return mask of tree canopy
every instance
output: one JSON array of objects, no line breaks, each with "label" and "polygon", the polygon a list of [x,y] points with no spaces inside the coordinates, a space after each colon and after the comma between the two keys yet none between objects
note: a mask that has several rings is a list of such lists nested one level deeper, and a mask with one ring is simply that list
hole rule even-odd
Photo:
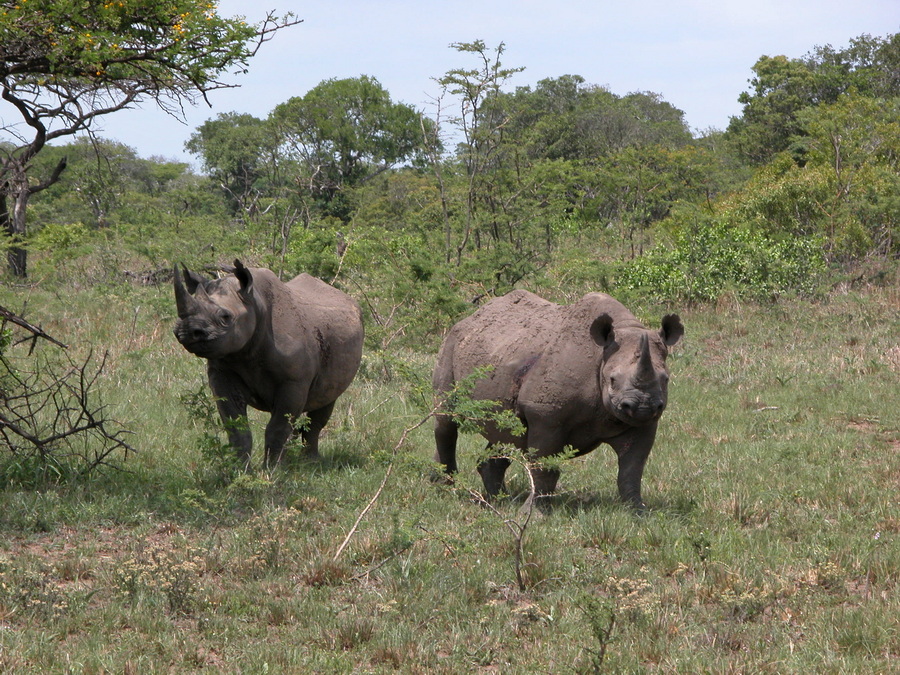
[{"label": "tree canopy", "polygon": [[185,144],[186,149],[202,159],[203,167],[219,184],[228,195],[233,210],[252,210],[257,194],[257,183],[265,177],[267,158],[274,153],[276,144],[271,125],[251,115],[231,112],[222,114],[203,123]]},{"label": "tree canopy", "polygon": [[[99,139],[46,149],[32,165],[36,176],[48,175],[68,156],[67,179],[35,198],[32,246],[40,273],[56,273],[95,244],[116,241],[150,269],[137,276],[153,280],[188,251],[209,268],[240,255],[286,276],[304,271],[353,288],[368,313],[371,340],[385,350],[394,342],[436,335],[476,301],[521,286],[567,294],[600,289],[645,300],[709,301],[728,293],[768,300],[784,293],[816,294],[832,278],[864,265],[890,265],[900,253],[900,93],[897,89],[898,39],[862,36],[845,48],[817,47],[807,57],[763,56],[755,64],[752,90],[741,95],[745,110],[728,128],[692,135],[681,111],[655,92],[614,93],[573,73],[513,87],[523,69],[503,63],[504,49],[480,41],[451,44],[461,63],[434,80],[439,87],[432,116],[395,101],[373,76],[325,80],[311,90],[289,95],[264,118],[235,112],[217,115],[196,129],[186,147],[201,158],[205,175],[195,175],[186,165],[139,159],[126,147]],[[120,269],[116,255],[108,263],[91,269]]]},{"label": "tree canopy", "polygon": [[[31,161],[51,140],[90,130],[95,119],[149,99],[176,116],[184,106],[218,88],[229,86],[221,78],[230,68],[245,67],[257,49],[279,29],[296,22],[291,14],[281,19],[270,13],[260,25],[249,25],[239,18],[222,18],[208,0],[123,0],[85,3],[80,0],[31,0],[0,3],[0,84],[4,106],[4,133],[11,139],[0,156],[0,223],[14,241],[8,257],[11,269],[17,276],[26,274],[26,252],[19,244],[26,234],[25,213],[29,197],[55,183],[67,166],[62,160],[48,173],[36,178],[29,177]],[[19,123],[5,122],[12,117],[19,117]]]},{"label": "tree canopy", "polygon": [[633,92],[621,97],[602,87],[586,84],[583,77],[572,75],[540,80],[534,89],[528,86],[518,87],[514,93],[505,97],[505,103],[511,112],[509,133],[526,142],[527,153],[533,158],[586,159],[608,155],[634,145],[646,146],[655,144],[673,148],[687,144],[692,138],[684,118],[684,113],[667,102],[658,94],[650,92]]},{"label": "tree canopy", "polygon": [[789,58],[783,55],[761,56],[753,66],[752,90],[741,94],[738,99],[743,105],[742,115],[731,120],[728,130],[738,151],[744,158],[757,165],[764,163],[780,152],[788,149],[803,132],[797,115],[805,108],[835,103],[840,96],[853,90],[867,97],[890,99],[900,95],[900,32],[882,39],[864,35],[850,41],[849,47],[836,49],[829,45],[817,47],[803,58]]},{"label": "tree canopy", "polygon": [[296,167],[296,180],[305,182],[311,192],[327,204],[334,215],[346,217],[346,208],[338,205],[340,192],[346,187],[351,187],[399,163],[420,161],[422,157],[426,121],[409,105],[392,101],[386,89],[373,77],[364,75],[354,78],[325,80],[302,96],[290,98],[272,111],[270,121],[277,135],[282,156]]}]

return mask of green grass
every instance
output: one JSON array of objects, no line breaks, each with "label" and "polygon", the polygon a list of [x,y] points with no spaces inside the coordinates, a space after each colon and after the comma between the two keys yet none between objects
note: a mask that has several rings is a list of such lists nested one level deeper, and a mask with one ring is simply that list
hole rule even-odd
[{"label": "green grass", "polygon": [[[368,355],[361,375],[339,405],[323,439],[323,459],[315,464],[292,456],[283,470],[225,480],[202,454],[205,427],[189,415],[180,398],[204,386],[204,364],[182,350],[170,333],[174,313],[168,289],[85,289],[66,295],[40,290],[12,289],[2,303],[17,310],[27,300],[27,317],[79,353],[109,349],[109,361],[100,385],[110,415],[134,432],[129,442],[139,450],[113,470],[80,484],[0,492],[0,671],[17,673],[298,672],[508,673],[663,672],[879,673],[900,670],[900,292],[891,288],[836,295],[819,304],[791,301],[762,306],[734,303],[681,310],[688,335],[671,358],[670,402],[644,480],[650,514],[639,518],[616,501],[614,457],[607,447],[565,464],[554,511],[529,523],[524,535],[524,592],[516,585],[514,538],[500,518],[519,519],[520,495],[498,505],[500,516],[474,502],[465,488],[479,488],[473,460],[483,447],[478,437],[464,437],[457,488],[432,483],[430,423],[417,428],[396,454],[391,454],[405,429],[419,422],[429,407],[418,386],[428,376],[434,354],[393,353],[387,371],[379,357]],[[337,560],[334,554],[394,462],[384,489]],[[512,471],[510,490],[521,494],[527,483],[520,468]],[[254,414],[250,422],[258,441],[266,417]],[[662,312],[652,307],[646,315],[652,324]]]}]

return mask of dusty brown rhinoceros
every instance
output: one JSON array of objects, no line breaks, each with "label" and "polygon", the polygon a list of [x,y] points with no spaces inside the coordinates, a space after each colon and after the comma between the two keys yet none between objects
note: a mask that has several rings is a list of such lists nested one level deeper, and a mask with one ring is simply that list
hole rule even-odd
[{"label": "dusty brown rhinoceros", "polygon": [[235,423],[246,418],[247,405],[272,414],[265,431],[265,463],[278,463],[299,415],[308,413],[308,424],[301,432],[308,456],[318,455],[318,435],[330,417],[337,399],[352,382],[361,360],[363,329],[360,310],[355,300],[322,281],[304,273],[285,283],[267,268],[245,268],[238,259],[231,275],[211,281],[184,268],[184,282],[176,265],[174,283],[178,320],[173,331],[179,342],[191,353],[207,360],[208,380],[222,419],[227,425],[230,442],[242,460],[249,465],[252,443],[251,434],[245,424]]},{"label": "dusty brown rhinoceros", "polygon": [[[525,436],[516,436],[490,422],[480,430],[490,445],[512,444],[534,459],[556,455],[570,447],[579,455],[592,451],[602,443],[610,444],[618,456],[618,489],[622,500],[642,509],[641,482],[645,462],[654,442],[658,422],[666,405],[668,375],[666,363],[669,348],[681,339],[684,329],[677,314],[663,317],[661,331],[648,331],[621,303],[602,293],[589,293],[572,305],[561,306],[519,289],[492,301],[451,328],[441,348],[432,380],[437,394],[442,397],[477,368],[488,366],[492,369],[474,384],[473,399],[498,401],[500,407],[514,412],[526,428]],[[456,449],[458,427],[450,414],[440,413],[435,416],[436,459],[451,474],[457,472]],[[478,468],[489,497],[501,493],[510,459],[497,455],[482,462]],[[529,500],[554,493],[560,471],[536,465],[530,470],[535,489]]]}]

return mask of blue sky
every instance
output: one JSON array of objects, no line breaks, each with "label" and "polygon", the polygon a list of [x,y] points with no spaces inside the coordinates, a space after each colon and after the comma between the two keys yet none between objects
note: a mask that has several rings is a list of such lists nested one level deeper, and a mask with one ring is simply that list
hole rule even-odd
[{"label": "blue sky", "polygon": [[222,113],[233,111],[264,117],[279,103],[303,94],[323,80],[368,75],[376,77],[395,99],[429,113],[441,87],[433,80],[455,67],[474,67],[474,61],[450,48],[450,43],[483,40],[491,47],[505,43],[504,66],[526,68],[509,82],[509,87],[533,85],[541,79],[574,73],[621,96],[634,91],[655,92],[683,112],[691,129],[726,128],[729,118],[740,113],[739,94],[748,89],[754,62],[763,55],[801,58],[817,45],[847,46],[850,39],[866,33],[881,37],[900,31],[900,0],[710,0],[559,0],[552,2],[497,0],[471,0],[436,2],[425,0],[334,0],[323,2],[219,0],[219,13],[229,16],[240,15],[255,24],[270,10],[294,12],[303,22],[276,35],[250,63],[249,73],[225,78],[241,88],[212,92],[209,102],[186,110],[186,121],[177,121],[148,102],[140,109],[116,113],[103,120],[101,135],[131,145],[140,155],[195,162],[183,145],[199,124]]}]

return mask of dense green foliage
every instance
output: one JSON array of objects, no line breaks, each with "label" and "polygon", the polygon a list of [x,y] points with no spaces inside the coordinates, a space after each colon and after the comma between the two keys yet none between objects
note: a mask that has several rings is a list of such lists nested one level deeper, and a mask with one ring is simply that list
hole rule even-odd
[{"label": "dense green foliage", "polygon": [[782,55],[761,57],[754,66],[753,91],[742,93],[738,100],[744,104],[743,115],[732,120],[728,131],[740,155],[757,164],[765,163],[806,135],[800,118],[807,109],[836,103],[846,94],[853,92],[877,101],[889,101],[900,95],[900,33],[882,38],[864,35],[852,40],[847,48],[836,49],[829,45],[817,47],[802,59],[792,59]]},{"label": "dense green foliage", "polygon": [[728,293],[750,297],[759,300],[769,300],[788,289],[812,296],[819,292],[818,283],[824,272],[821,242],[813,238],[783,238],[775,240],[763,233],[739,228],[729,228],[720,223],[702,220],[698,223],[679,232],[672,247],[658,248],[636,260],[622,271],[618,283],[621,289],[659,300],[675,298],[698,301],[714,301]]},{"label": "dense green foliage", "polygon": [[238,255],[288,276],[306,270],[360,295],[372,325],[372,345],[433,340],[474,301],[521,286],[553,289],[558,279],[578,280],[566,292],[602,289],[672,301],[714,300],[721,294],[770,299],[786,294],[815,295],[862,261],[890,266],[898,252],[900,127],[894,70],[898,39],[862,37],[843,50],[819,47],[802,59],[760,58],[752,91],[742,95],[745,112],[726,129],[693,138],[681,113],[656,94],[639,92],[620,96],[571,74],[506,91],[506,84],[520,69],[503,65],[503,44],[491,51],[482,41],[454,45],[465,65],[438,78],[437,114],[429,118],[398,102],[371,76],[325,81],[306,94],[285,100],[265,120],[238,113],[222,114],[199,127],[186,146],[201,159],[207,175],[196,175],[185,165],[140,158],[119,143],[101,141],[47,149],[36,161],[37,170],[50,171],[65,153],[70,163],[61,181],[32,200],[34,275],[70,278],[75,270],[91,279],[111,281],[123,273],[149,280],[189,252],[191,265],[213,267]]}]

